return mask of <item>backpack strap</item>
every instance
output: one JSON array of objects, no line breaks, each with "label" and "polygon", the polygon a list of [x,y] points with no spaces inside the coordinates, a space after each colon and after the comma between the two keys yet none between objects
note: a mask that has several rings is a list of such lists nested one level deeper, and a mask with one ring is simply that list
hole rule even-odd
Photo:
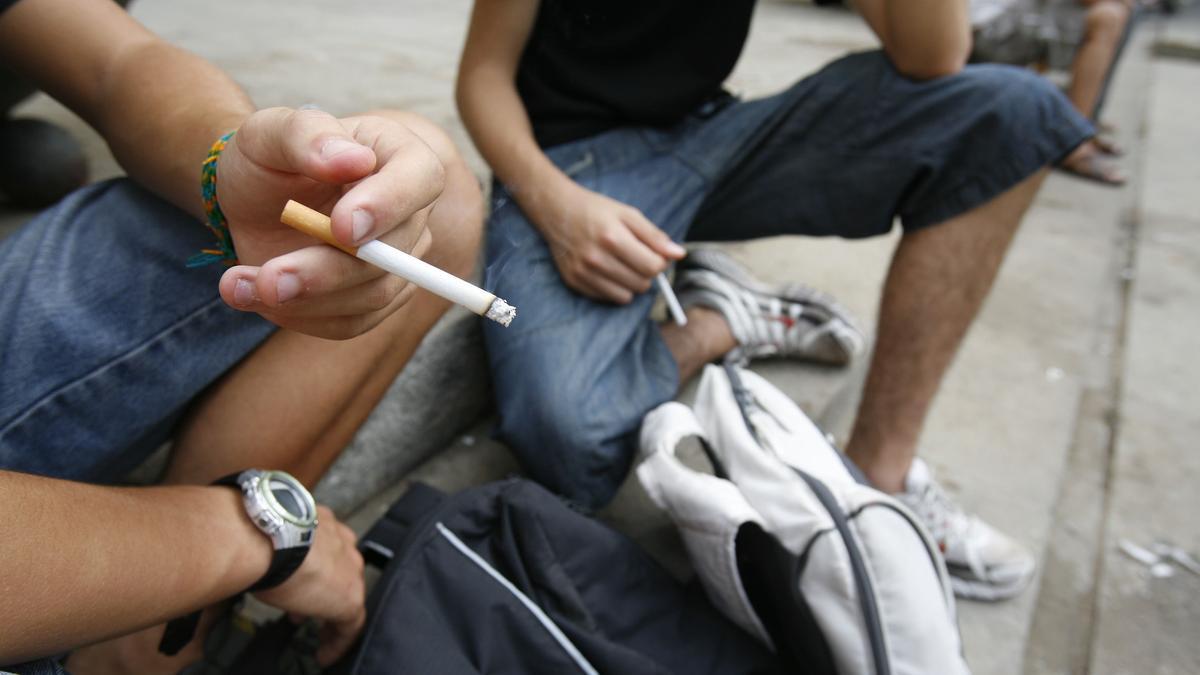
[{"label": "backpack strap", "polygon": [[[754,439],[761,443],[758,432],[751,419],[751,412],[756,409],[761,409],[754,395],[744,383],[740,374],[740,368],[736,362],[727,358],[722,364],[733,393],[734,399],[738,406],[745,424]],[[874,487],[866,477],[862,470],[839,448],[835,447],[836,455],[854,480],[861,485]]]},{"label": "backpack strap", "polygon": [[442,503],[447,498],[446,494],[435,488],[424,483],[418,482],[412,485],[403,496],[391,505],[386,513],[360,538],[359,547],[365,562],[381,569],[391,560],[407,534],[416,523]]}]

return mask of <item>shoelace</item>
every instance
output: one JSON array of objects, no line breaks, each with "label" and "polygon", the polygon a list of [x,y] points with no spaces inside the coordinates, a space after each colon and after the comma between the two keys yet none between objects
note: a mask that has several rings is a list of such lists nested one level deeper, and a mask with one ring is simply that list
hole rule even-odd
[{"label": "shoelace", "polygon": [[961,508],[936,482],[931,480],[919,492],[917,498],[917,511],[929,529],[935,541],[945,546],[952,538],[966,538],[970,529],[970,519]]},{"label": "shoelace", "polygon": [[735,337],[749,356],[765,356],[791,350],[802,353],[812,349],[814,344],[827,335],[833,335],[837,341],[848,346],[854,353],[861,349],[862,337],[837,313],[837,308],[819,306],[822,299],[817,291],[810,291],[817,306],[809,307],[798,301],[786,301],[775,295],[763,295],[738,285],[709,270],[696,270],[688,272],[688,283],[704,292],[721,297],[732,316],[727,316]]},{"label": "shoelace", "polygon": [[835,315],[824,319],[818,317],[808,318],[816,312],[807,310],[804,304],[797,302],[784,302],[779,297],[770,296],[758,300],[759,314],[755,323],[758,333],[774,352],[781,352],[790,346],[794,351],[805,352],[812,350],[815,343],[831,333],[838,342],[851,345],[850,350],[856,352],[861,338],[839,317]]},{"label": "shoelace", "polygon": [[785,350],[791,342],[799,350],[808,349],[813,342],[829,330],[829,326],[815,326],[808,322],[804,306],[800,303],[786,302],[775,296],[765,296],[728,284],[734,297],[727,296],[742,316],[745,333],[741,340],[749,343],[761,353],[777,353]]}]

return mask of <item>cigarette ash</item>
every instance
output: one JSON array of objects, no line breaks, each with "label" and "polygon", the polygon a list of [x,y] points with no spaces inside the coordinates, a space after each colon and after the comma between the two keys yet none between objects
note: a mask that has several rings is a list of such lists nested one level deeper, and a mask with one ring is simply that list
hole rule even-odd
[{"label": "cigarette ash", "polygon": [[496,298],[490,306],[485,315],[488,318],[506,327],[508,327],[516,316],[517,312],[516,307],[509,305],[504,299]]}]

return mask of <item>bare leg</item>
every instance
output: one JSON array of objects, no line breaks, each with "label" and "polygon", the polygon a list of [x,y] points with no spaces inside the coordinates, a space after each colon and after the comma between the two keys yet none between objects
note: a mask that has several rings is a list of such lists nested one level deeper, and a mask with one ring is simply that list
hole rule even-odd
[{"label": "bare leg", "polygon": [[[1093,0],[1086,14],[1084,36],[1073,61],[1071,81],[1067,91],[1068,97],[1079,112],[1088,117],[1092,117],[1099,97],[1112,66],[1130,13],[1129,8],[1119,0]],[[1062,162],[1063,166],[1087,173],[1099,172],[1105,175],[1114,183],[1124,183],[1124,176],[1113,167],[1106,165],[1094,164],[1092,159],[1100,150],[1095,141],[1089,141],[1082,144]]]},{"label": "bare leg", "polygon": [[940,224],[905,235],[896,249],[881,299],[877,342],[860,407],[847,452],[875,485],[888,492],[901,492],[931,402],[958,347],[989,290],[1022,217],[1046,174],[1044,170],[985,205]]},{"label": "bare leg", "polygon": [[[905,235],[896,249],[881,300],[877,343],[859,411],[847,452],[877,486],[891,493],[900,491],[931,403],[959,345],[986,296],[1023,215],[1046,174],[1044,170],[986,204],[946,222]],[[736,343],[723,317],[710,309],[694,307],[688,310],[688,325],[683,328],[668,322],[661,326],[662,335],[677,364],[681,382],[686,382],[706,363],[730,351]]]},{"label": "bare leg", "polygon": [[661,335],[677,364],[681,383],[687,382],[707,363],[725,354],[734,348],[737,344],[727,323],[720,313],[704,307],[691,307],[687,311],[688,324],[682,327],[672,322],[666,322],[660,325]]},{"label": "bare leg", "polygon": [[[419,290],[406,305],[367,334],[345,341],[330,341],[280,330],[221,379],[195,404],[179,430],[166,481],[178,483],[204,483],[247,466],[288,470],[310,486],[315,483],[350,440],[419,345],[428,330],[448,308],[448,302]],[[372,113],[394,117],[425,139],[447,166],[447,191],[431,209],[428,222],[434,241],[426,260],[457,275],[467,276],[473,271],[482,229],[483,208],[478,182],[460,158],[451,141],[431,123],[412,114],[388,111]],[[167,659],[156,652],[162,630],[160,626],[74,652],[70,659],[69,670],[80,675],[103,673],[174,673],[199,657],[202,631],[180,655]]]},{"label": "bare leg", "polygon": [[1084,36],[1072,63],[1071,81],[1067,92],[1069,98],[1081,114],[1091,117],[1095,111],[1095,107],[1105,80],[1108,75],[1130,13],[1128,7],[1118,0],[1098,0],[1089,6],[1086,16]]},{"label": "bare leg", "polygon": [[[987,295],[1012,238],[1046,173],[1042,171],[986,204],[943,223],[903,236],[894,256],[881,301],[877,343],[859,411],[847,452],[875,484],[889,493],[902,490],[929,407],[961,341]],[[689,324],[684,328],[668,322],[661,325],[662,336],[677,363],[681,382],[686,382],[706,363],[730,351],[736,343],[723,317],[710,309],[693,307],[688,310]]]}]

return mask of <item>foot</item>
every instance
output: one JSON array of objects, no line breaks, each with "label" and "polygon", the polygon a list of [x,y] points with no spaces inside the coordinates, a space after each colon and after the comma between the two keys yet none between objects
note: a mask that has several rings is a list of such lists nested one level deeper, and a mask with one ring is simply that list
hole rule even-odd
[{"label": "foot", "polygon": [[1023,546],[976,517],[968,514],[945,493],[926,464],[920,459],[914,459],[905,481],[905,490],[895,496],[913,511],[924,523],[943,553],[955,594],[961,598],[991,601],[1006,599],[1019,594],[1032,578],[1036,565],[1033,555]]},{"label": "foot", "polygon": [[1112,157],[1122,157],[1125,153],[1124,149],[1114,140],[1111,137],[1099,135],[1092,139],[1092,143],[1099,152]]},{"label": "foot", "polygon": [[1058,164],[1058,168],[1075,176],[1110,186],[1121,186],[1127,181],[1124,174],[1117,166],[1107,159],[1097,147],[1094,141],[1087,141]]},{"label": "foot", "polygon": [[852,317],[831,296],[800,284],[771,287],[757,280],[728,255],[716,249],[702,249],[691,252],[679,265],[675,289],[684,308],[703,306],[720,313],[728,324],[742,354],[748,358],[771,357],[790,357],[838,365],[844,365],[864,350],[865,339]]}]

